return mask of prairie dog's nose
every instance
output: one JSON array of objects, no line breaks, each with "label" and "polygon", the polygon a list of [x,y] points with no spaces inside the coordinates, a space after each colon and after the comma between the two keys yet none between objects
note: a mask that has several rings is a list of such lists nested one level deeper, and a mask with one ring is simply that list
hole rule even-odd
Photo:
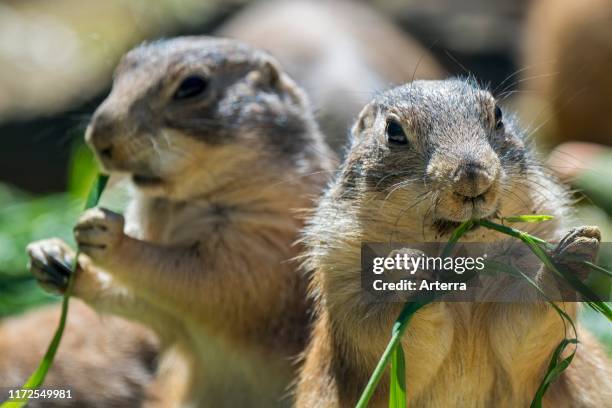
[{"label": "prairie dog's nose", "polygon": [[495,180],[496,172],[494,168],[487,168],[483,162],[476,159],[466,159],[461,161],[455,172],[453,179],[453,191],[457,194],[466,198],[476,198],[482,195],[490,189]]},{"label": "prairie dog's nose", "polygon": [[114,122],[108,114],[102,112],[94,114],[90,124],[87,129],[85,137],[86,142],[103,158],[111,159],[113,155],[113,139],[115,131],[115,127]]}]

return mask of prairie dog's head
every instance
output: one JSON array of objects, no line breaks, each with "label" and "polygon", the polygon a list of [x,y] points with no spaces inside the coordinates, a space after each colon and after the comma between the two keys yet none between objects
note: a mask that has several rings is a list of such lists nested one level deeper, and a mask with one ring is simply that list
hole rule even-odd
[{"label": "prairie dog's head", "polygon": [[310,145],[319,143],[317,130],[303,94],[268,54],[233,40],[202,37],[183,37],[139,46],[125,55],[117,67],[111,93],[96,111],[87,130],[86,139],[105,170],[129,175],[137,188],[147,194],[188,198],[189,194],[213,189],[220,183],[227,183],[239,177],[247,177],[262,167],[285,166],[303,161]]},{"label": "prairie dog's head", "polygon": [[[442,81],[418,81],[398,87],[380,95],[363,109],[352,131],[353,141],[345,166],[342,181],[345,191],[359,194],[364,202],[377,197],[384,200],[386,205],[400,209],[402,216],[425,219],[423,225],[446,228],[464,220],[486,218],[511,210],[508,205],[522,199],[514,189],[521,177],[526,177],[530,157],[520,134],[511,121],[507,119],[491,94],[467,81],[453,79]],[[525,206],[530,206],[526,197]]]}]

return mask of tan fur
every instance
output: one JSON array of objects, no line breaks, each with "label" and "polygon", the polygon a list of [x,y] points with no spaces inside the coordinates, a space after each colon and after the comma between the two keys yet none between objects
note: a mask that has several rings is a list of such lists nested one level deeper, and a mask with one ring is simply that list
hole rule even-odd
[{"label": "tan fur", "polygon": [[[74,293],[97,309],[134,319],[154,329],[166,348],[159,388],[154,391],[159,406],[229,407],[287,405],[287,387],[294,375],[293,357],[302,349],[310,325],[303,278],[292,261],[300,249],[293,244],[302,223],[297,211],[311,206],[331,168],[331,157],[319,134],[303,94],[268,55],[234,41],[193,37],[173,40],[134,51],[120,64],[114,90],[96,113],[87,137],[109,171],[160,176],[163,181],[152,186],[135,184],[133,198],[125,216],[98,209],[87,212],[76,227],[76,239],[84,253],[79,259],[80,270]],[[207,72],[211,82],[211,97],[176,102],[168,99],[180,81],[193,72]],[[139,132],[136,103],[144,87],[156,89],[146,99],[146,109],[152,109],[152,120],[171,115],[181,118],[177,126],[148,122],[149,127],[156,126],[155,135]],[[196,119],[202,124],[190,131],[179,127]],[[112,158],[105,157],[100,151],[111,144]],[[223,120],[216,116],[228,114],[222,109],[237,109]],[[212,125],[221,125],[221,130],[205,134]],[[203,109],[210,109],[209,116],[201,117]],[[190,110],[191,104],[199,104],[198,110]]]},{"label": "tan fur", "polygon": [[571,141],[588,141],[608,145],[612,144],[612,122],[606,119],[612,108],[612,83],[609,73],[612,68],[612,3],[608,0],[536,0],[530,7],[522,42],[523,53],[520,83],[524,96],[526,112],[535,111],[538,115],[534,117],[534,126],[541,126],[543,133],[556,143]]},{"label": "tan fur", "polygon": [[[498,203],[497,216],[538,213],[554,215],[556,220],[541,224],[518,224],[519,228],[551,241],[559,240],[563,230],[562,221],[567,215],[566,199],[562,188],[536,165],[517,133],[517,127],[509,119],[499,135],[492,130],[491,120],[484,114],[495,106],[481,101],[493,98],[468,83],[448,80],[415,82],[385,93],[364,110],[353,131],[353,144],[340,175],[321,203],[305,235],[309,249],[307,266],[316,270],[311,291],[317,302],[319,315],[297,389],[297,407],[349,407],[356,403],[386,346],[393,322],[401,310],[401,303],[367,303],[362,296],[360,248],[363,242],[446,242],[449,236],[434,227],[437,216],[458,221],[468,218],[491,216],[491,203]],[[542,378],[552,352],[565,335],[565,326],[553,309],[542,303],[438,303],[430,304],[416,313],[402,339],[405,354],[408,403],[409,407],[528,407]],[[546,406],[604,406],[609,403],[612,366],[588,335],[581,331],[576,361],[561,378],[550,387],[545,399]],[[497,180],[483,197],[483,204],[469,211],[450,192],[458,187],[447,173],[446,166],[461,169],[461,161],[476,152],[484,170],[497,172]],[[388,146],[385,137],[386,124],[390,117],[402,123],[409,141],[407,146]],[[499,233],[481,228],[466,233],[464,241],[493,243],[507,238]],[[387,407],[389,377],[384,375],[369,406]],[[489,290],[522,294],[525,287],[508,287],[497,279]],[[576,318],[576,303],[565,303],[561,305],[571,317]],[[490,160],[483,152],[493,147],[501,153],[498,160]],[[380,187],[385,178],[397,177],[389,188]],[[428,151],[428,166],[416,152]],[[527,156],[512,155],[526,150]]]}]

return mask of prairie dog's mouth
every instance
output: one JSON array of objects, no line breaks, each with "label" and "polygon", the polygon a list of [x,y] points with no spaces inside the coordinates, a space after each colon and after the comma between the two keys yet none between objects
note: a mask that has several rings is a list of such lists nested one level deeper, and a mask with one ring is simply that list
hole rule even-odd
[{"label": "prairie dog's mouth", "polygon": [[163,181],[160,177],[147,175],[137,174],[133,174],[132,176],[132,180],[137,186],[142,187],[148,187],[157,186],[163,183]]},{"label": "prairie dog's mouth", "polygon": [[[450,234],[464,222],[468,220],[467,219],[460,221],[455,221],[442,218],[438,218],[433,220],[433,227],[439,235],[443,235]],[[491,220],[499,217],[498,212],[498,208],[487,216],[480,217],[477,219]],[[472,231],[480,228],[480,225],[476,223],[467,231]]]},{"label": "prairie dog's mouth", "polygon": [[[451,233],[462,224],[462,222],[454,221],[443,219],[436,219],[433,223],[433,227],[439,236],[443,236]],[[478,224],[474,224],[468,231],[474,230],[480,227]]]}]

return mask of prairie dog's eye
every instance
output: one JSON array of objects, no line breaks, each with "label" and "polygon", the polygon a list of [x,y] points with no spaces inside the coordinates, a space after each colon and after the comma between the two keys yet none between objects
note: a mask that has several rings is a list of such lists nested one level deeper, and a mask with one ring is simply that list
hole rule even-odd
[{"label": "prairie dog's eye", "polygon": [[401,124],[394,119],[388,119],[386,126],[386,130],[387,140],[389,143],[394,144],[404,145],[408,143],[408,140]]},{"label": "prairie dog's eye", "polygon": [[501,129],[503,126],[503,117],[501,109],[496,104],[494,111],[495,129]]},{"label": "prairie dog's eye", "polygon": [[174,94],[173,99],[176,100],[181,100],[193,98],[202,94],[206,90],[208,85],[208,81],[204,77],[197,75],[191,75],[183,79]]}]

